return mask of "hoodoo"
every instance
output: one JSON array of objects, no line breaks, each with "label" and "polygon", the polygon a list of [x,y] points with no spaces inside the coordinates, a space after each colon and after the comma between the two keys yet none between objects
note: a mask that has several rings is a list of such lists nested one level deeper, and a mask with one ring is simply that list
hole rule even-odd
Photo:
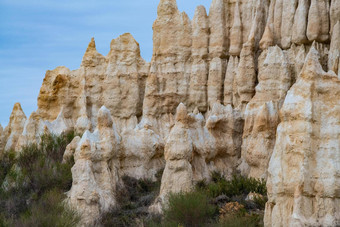
[{"label": "hoodoo", "polygon": [[119,209],[117,190],[124,187],[123,178],[128,177],[153,181],[159,171],[164,169],[159,193],[147,212],[161,212],[171,193],[186,192],[193,190],[198,182],[210,182],[213,172],[219,172],[227,180],[236,174],[267,180],[268,201],[266,205],[264,222],[265,226],[340,226],[340,15],[339,0],[212,0],[208,16],[204,6],[198,6],[192,21],[186,13],[178,11],[176,0],[160,0],[157,12],[157,18],[153,25],[153,53],[151,62],[146,62],[141,56],[138,42],[128,32],[111,41],[109,54],[104,56],[97,52],[93,37],[86,50],[79,69],[71,71],[65,67],[59,67],[46,73],[38,98],[38,109],[27,119],[19,103],[15,104],[8,125],[4,130],[0,124],[0,150],[19,150],[27,144],[39,142],[42,133],[59,134],[73,130],[80,134],[67,146],[63,161],[74,158],[75,163],[72,169],[72,187],[67,194],[67,203],[81,215],[81,224],[88,226],[94,225],[102,214],[112,209]]}]

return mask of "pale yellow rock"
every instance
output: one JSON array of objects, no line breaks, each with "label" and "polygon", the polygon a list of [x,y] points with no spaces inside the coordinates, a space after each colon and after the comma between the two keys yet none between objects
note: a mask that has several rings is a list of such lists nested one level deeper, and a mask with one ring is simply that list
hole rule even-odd
[{"label": "pale yellow rock", "polygon": [[243,42],[242,41],[242,26],[240,14],[239,3],[238,1],[236,4],[234,15],[233,25],[230,32],[230,45],[229,54],[238,56],[240,54],[242,47]]},{"label": "pale yellow rock", "polygon": [[[17,150],[28,143],[39,142],[39,136],[43,133],[58,134],[72,130],[84,135],[77,137],[68,145],[64,155],[64,162],[74,157],[76,163],[72,170],[74,182],[67,201],[82,214],[82,224],[92,225],[104,211],[117,205],[115,193],[118,186],[122,186],[121,177],[128,176],[140,179],[155,180],[155,174],[165,167],[160,195],[149,211],[160,212],[169,192],[188,191],[200,180],[210,181],[212,171],[217,171],[227,178],[239,171],[245,175],[266,179],[268,162],[272,158],[269,170],[268,190],[270,194],[270,201],[267,206],[266,225],[316,225],[319,216],[321,225],[335,225],[333,211],[339,211],[338,194],[328,192],[339,187],[337,178],[339,170],[337,163],[339,146],[335,138],[338,132],[338,82],[333,82],[340,76],[338,52],[339,48],[339,1],[312,1],[312,7],[309,0],[213,0],[208,17],[204,6],[197,7],[192,21],[178,10],[176,0],[161,0],[157,11],[157,18],[153,25],[153,55],[150,63],[145,62],[140,55],[139,45],[130,34],[126,33],[111,42],[109,55],[105,56],[98,53],[93,38],[84,55],[80,68],[72,71],[64,67],[59,67],[46,73],[38,98],[38,108],[26,121],[23,114],[18,114],[2,134],[2,147],[8,143]],[[319,51],[323,72],[305,57],[310,49]],[[302,184],[306,187],[314,187],[313,191],[303,194],[299,188]],[[303,160],[296,153],[301,151],[313,151],[311,156],[306,153]],[[310,134],[302,122],[307,122],[315,130]],[[299,107],[312,104],[313,108],[306,109]],[[305,168],[303,174],[299,173],[301,165]],[[317,213],[311,219],[312,208]],[[288,107],[290,103],[298,103],[292,108]],[[315,41],[312,46],[308,38]],[[306,201],[306,205],[301,205],[300,201]],[[324,165],[331,173],[323,170]],[[281,109],[284,99],[287,103]],[[313,149],[309,149],[308,144],[312,144]],[[322,206],[331,208],[323,210]],[[295,187],[293,192],[289,187]]]},{"label": "pale yellow rock", "polygon": [[3,132],[4,140],[5,141],[4,148],[5,151],[8,151],[12,149],[14,150],[19,138],[22,133],[24,129],[25,123],[27,119],[27,118],[21,107],[20,103],[16,103],[14,106],[11,114],[9,123]]},{"label": "pale yellow rock", "polygon": [[292,39],[292,28],[294,23],[294,19],[296,8],[297,8],[298,0],[284,1],[286,0],[283,1],[282,12],[281,39],[281,44],[283,49],[287,49],[290,48]]},{"label": "pale yellow rock", "polygon": [[307,32],[306,33],[309,40],[312,41],[324,42],[328,40],[329,38],[329,1],[325,0],[311,0],[311,4],[309,9],[308,20]]},{"label": "pale yellow rock", "polygon": [[328,73],[324,72],[319,62],[319,55],[316,49],[312,47],[307,57],[305,65],[299,78],[288,93],[280,114],[281,122],[277,130],[277,139],[272,157],[269,164],[269,174],[267,185],[269,200],[266,205],[265,218],[265,226],[336,226],[340,224],[340,197],[338,191],[340,184],[338,165],[340,161],[339,151],[340,143],[339,138],[340,134],[339,113],[340,103],[338,98],[340,94],[340,81],[333,72]]},{"label": "pale yellow rock", "polygon": [[274,38],[273,34],[269,25],[267,25],[264,32],[262,39],[260,41],[260,48],[263,50],[267,49],[269,47],[274,45]]},{"label": "pale yellow rock", "polygon": [[240,55],[240,59],[239,63],[238,72],[235,79],[234,79],[236,87],[234,91],[233,101],[233,105],[243,111],[244,111],[246,104],[251,100],[255,93],[255,89],[256,75],[255,70],[254,47],[254,43],[251,41],[245,44],[244,44]]},{"label": "pale yellow rock", "polygon": [[233,57],[231,56],[228,63],[226,72],[225,76],[224,85],[224,105],[233,105],[233,94],[235,88],[236,90],[236,87],[234,87],[234,81],[236,77],[238,69],[239,59],[237,56]]},{"label": "pale yellow rock", "polygon": [[130,121],[137,117],[142,115],[142,107],[144,96],[145,86],[145,82],[148,75],[149,65],[140,56],[139,44],[135,41],[131,35],[127,33],[112,41],[110,51],[107,57],[103,56],[96,51],[94,39],[92,39],[85,53],[80,69],[72,71],[64,67],[59,67],[52,71],[47,71],[38,99],[38,106],[37,115],[50,122],[55,121],[62,110],[64,120],[72,123],[68,129],[75,129],[81,133],[87,130],[93,130],[96,126],[96,116],[100,107],[104,105],[111,110],[113,117],[119,121],[124,127],[128,127]]},{"label": "pale yellow rock", "polygon": [[336,59],[338,59],[340,55],[340,18],[339,21],[334,25],[332,37],[331,41],[330,48],[328,55],[328,68],[330,71],[333,67],[335,63]]},{"label": "pale yellow rock", "polygon": [[305,45],[303,45],[297,46],[293,43],[291,47],[288,51],[289,52],[290,62],[294,65],[295,71],[295,76],[294,80],[295,82],[302,69],[304,65],[306,56],[307,54]]},{"label": "pale yellow rock", "polygon": [[269,10],[264,32],[259,44],[259,47],[263,50],[275,44],[274,35],[274,15],[275,5],[275,1],[270,1],[270,3]]},{"label": "pale yellow rock", "polygon": [[64,157],[66,161],[74,151],[74,159],[75,163],[72,169],[72,186],[70,190],[67,194],[66,202],[73,208],[77,210],[81,215],[81,225],[87,226],[92,225],[99,219],[101,213],[109,210],[117,205],[115,194],[120,181],[118,170],[119,170],[119,142],[120,138],[117,137],[116,133],[113,129],[113,122],[110,111],[104,107],[99,110],[98,117],[98,124],[96,129],[93,133],[86,131],[75,149],[75,143],[80,139],[76,137],[69,147],[67,152]]},{"label": "pale yellow rock", "polygon": [[285,0],[272,0],[273,4],[275,4],[274,9],[273,31],[273,33],[275,44],[281,46],[281,34],[282,28],[281,30],[282,23],[286,23],[286,21],[282,21],[283,9],[283,1]]},{"label": "pale yellow rock", "polygon": [[201,5],[196,8],[194,16],[192,22],[192,56],[195,57],[206,58],[208,54],[209,42],[209,20],[205,7]]},{"label": "pale yellow rock", "polygon": [[225,27],[226,27],[225,9],[225,5],[223,0],[212,0],[212,2],[209,11],[209,22],[210,30],[209,49],[209,53],[211,58],[220,57],[225,56],[227,51],[228,45],[226,37],[226,31]]},{"label": "pale yellow rock", "polygon": [[151,212],[161,212],[161,207],[167,205],[167,196],[171,193],[183,192],[192,190],[195,182],[202,180],[209,180],[212,171],[217,171],[228,177],[232,176],[236,169],[240,154],[242,141],[241,138],[243,126],[243,121],[239,112],[233,109],[230,105],[224,106],[216,102],[205,121],[203,115],[197,112],[188,114],[187,110],[184,104],[180,104],[177,109],[176,118],[176,122],[170,133],[165,145],[165,151],[164,155],[166,162],[165,169],[162,178],[160,193],[158,198],[150,209]]},{"label": "pale yellow rock", "polygon": [[[255,43],[255,47],[256,51],[259,47],[259,44],[262,38],[265,31],[267,19],[267,15],[269,7],[270,4],[268,0],[259,1],[259,0],[256,3],[255,14],[254,18],[250,19],[252,20],[252,24],[247,41],[253,38],[254,37]],[[251,24],[249,23],[243,23],[246,24]]]},{"label": "pale yellow rock", "polygon": [[211,60],[209,70],[208,85],[207,89],[208,97],[209,108],[210,106],[210,109],[215,102],[220,102],[221,104],[223,92],[224,77],[225,67],[225,62],[220,58],[215,58]]},{"label": "pale yellow rock", "polygon": [[308,18],[309,2],[308,0],[299,0],[298,5],[298,7],[295,13],[294,19],[294,23],[292,29],[292,42],[296,43],[297,44],[303,44],[307,42],[308,40],[306,34],[308,21],[307,18]]},{"label": "pale yellow rock", "polygon": [[248,176],[256,178],[266,178],[269,160],[273,151],[275,143],[276,129],[279,122],[279,112],[287,92],[291,85],[294,74],[293,68],[291,64],[289,64],[288,57],[278,46],[274,46],[263,52],[259,58],[259,73],[258,77],[259,83],[256,87],[256,94],[248,104],[245,113],[245,123],[243,135],[242,156],[246,161],[250,167]]},{"label": "pale yellow rock", "polygon": [[[154,40],[153,56],[151,62],[150,77],[153,78],[147,80],[146,85],[145,98],[143,106],[143,116],[151,118],[159,118],[167,114],[174,114],[179,103],[186,102],[189,89],[189,83],[191,72],[191,64],[190,59],[192,47],[192,24],[186,13],[180,13],[177,7],[176,0],[161,0],[158,7],[158,13],[157,18],[153,25],[153,42]],[[152,89],[147,88],[152,86]]]},{"label": "pale yellow rock", "polygon": [[121,170],[120,174],[129,176],[134,178],[141,179],[147,179],[156,180],[156,175],[159,171],[163,169],[165,165],[164,156],[164,145],[165,143],[162,137],[146,125],[142,127],[139,125],[134,129],[124,131],[121,135],[122,140],[121,143],[121,149],[125,152],[121,159],[121,163],[120,166]]},{"label": "pale yellow rock", "polygon": [[209,66],[207,60],[208,55],[209,39],[209,23],[207,14],[205,8],[202,6],[198,6],[195,11],[195,14],[192,23],[193,32],[192,43],[192,55],[193,61],[191,67],[190,83],[189,92],[188,108],[191,110],[195,109],[197,107],[199,111],[203,112],[207,112],[207,91],[208,69]]},{"label": "pale yellow rock", "polygon": [[334,1],[331,1],[330,10],[330,34],[333,34],[333,29],[335,25],[340,19],[340,1],[336,0],[332,0]]}]

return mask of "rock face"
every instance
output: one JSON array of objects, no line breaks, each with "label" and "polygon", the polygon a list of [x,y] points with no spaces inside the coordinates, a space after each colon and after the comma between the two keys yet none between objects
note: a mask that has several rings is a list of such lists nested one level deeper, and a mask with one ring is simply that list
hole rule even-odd
[{"label": "rock face", "polygon": [[2,137],[3,137],[4,146],[4,150],[9,150],[14,149],[19,138],[23,131],[25,123],[27,118],[21,107],[20,103],[16,103],[13,108],[8,126],[4,129]]},{"label": "rock face", "polygon": [[227,178],[238,172],[251,177],[268,179],[269,201],[266,206],[265,226],[340,226],[339,175],[340,138],[339,134],[340,60],[340,0],[212,0],[208,15],[204,6],[197,6],[192,21],[185,13],[178,10],[176,0],[160,0],[157,12],[157,18],[153,25],[153,55],[150,63],[144,61],[140,55],[139,45],[130,34],[126,33],[111,41],[109,54],[104,56],[97,52],[94,38],[90,41],[79,69],[71,71],[65,67],[59,67],[46,73],[38,98],[38,109],[27,119],[19,104],[15,104],[9,125],[3,130],[0,126],[0,150],[17,149],[29,143],[39,142],[39,136],[44,133],[60,134],[73,129],[82,135],[71,142],[65,151],[64,160],[74,157],[73,184],[68,194],[68,203],[82,214],[83,225],[94,225],[102,213],[113,207],[117,207],[116,192],[118,187],[123,187],[121,176],[155,180],[157,171],[164,169],[160,193],[150,210],[158,213],[167,201],[168,193],[192,190],[196,182],[204,179],[210,181],[212,171],[219,171]]},{"label": "rock face", "polygon": [[142,104],[144,95],[145,81],[148,74],[148,65],[140,56],[139,44],[133,38],[130,34],[125,34],[111,42],[111,49],[108,56],[104,57],[96,51],[94,39],[92,39],[85,53],[80,69],[71,71],[64,67],[59,67],[52,71],[47,71],[38,99],[38,107],[37,114],[44,120],[54,121],[59,115],[67,121],[71,122],[70,128],[74,129],[82,133],[86,130],[93,130],[97,124],[97,114],[100,107],[105,105],[112,113],[114,119],[118,119],[119,123],[119,127],[134,127],[138,118],[142,113]]},{"label": "rock face", "polygon": [[303,70],[299,78],[288,93],[282,108],[280,116],[281,122],[277,130],[277,139],[272,157],[269,166],[269,175],[267,184],[269,196],[269,201],[266,206],[266,215],[265,220],[266,226],[336,226],[340,225],[339,206],[340,199],[339,190],[340,183],[339,172],[339,163],[340,131],[339,116],[340,100],[334,97],[340,97],[340,82],[334,72],[324,72],[319,62],[319,54],[313,47],[310,51]]},{"label": "rock face", "polygon": [[282,105],[287,92],[291,86],[292,80],[294,77],[292,64],[288,62],[287,52],[282,51],[279,46],[271,47],[262,52],[259,58],[259,69],[258,78],[259,82],[256,88],[256,94],[248,104],[245,113],[245,123],[243,137],[242,152],[247,164],[250,166],[249,172],[249,176],[259,178],[257,177],[266,178],[266,171],[268,167],[268,163],[272,153],[275,144],[276,130],[279,120],[279,111]]},{"label": "rock face", "polygon": [[[116,205],[115,194],[120,180],[119,175],[119,143],[120,139],[117,135],[113,127],[113,122],[110,111],[103,106],[99,111],[98,116],[97,127],[93,133],[86,131],[81,139],[77,136],[68,147],[64,158],[71,156],[70,152],[75,152],[73,153],[75,163],[72,169],[72,176],[73,180],[72,187],[68,194],[67,202],[74,208],[82,214],[82,224],[88,226],[94,224],[93,222],[99,218],[101,213],[107,211]],[[78,143],[75,147],[76,141]]]}]

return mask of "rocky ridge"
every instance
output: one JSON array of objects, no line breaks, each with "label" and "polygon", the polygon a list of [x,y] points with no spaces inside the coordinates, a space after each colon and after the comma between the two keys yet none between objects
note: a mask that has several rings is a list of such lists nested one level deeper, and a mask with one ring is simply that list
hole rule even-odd
[{"label": "rocky ridge", "polygon": [[38,109],[27,119],[19,104],[15,104],[9,124],[4,130],[0,127],[0,150],[19,149],[26,144],[39,141],[39,135],[46,132],[57,134],[67,131],[74,130],[83,135],[74,139],[65,151],[64,160],[74,156],[75,164],[72,169],[73,184],[66,201],[83,215],[82,224],[91,225],[104,212],[118,205],[115,196],[117,187],[124,186],[120,178],[125,175],[137,178],[154,179],[157,172],[164,168],[160,193],[150,211],[160,212],[169,192],[190,191],[195,183],[203,179],[209,180],[212,172],[217,171],[228,177],[237,172],[253,177],[267,179],[269,201],[266,206],[265,226],[291,226],[312,225],[335,226],[340,224],[339,178],[340,148],[340,102],[340,0],[295,0],[291,1],[275,0],[212,0],[208,16],[204,6],[198,6],[192,21],[185,13],[178,10],[176,0],[160,0],[157,12],[158,16],[153,25],[153,55],[150,63],[144,61],[140,55],[139,45],[130,34],[126,33],[111,42],[109,55],[104,56],[97,52],[94,39],[89,44],[79,69],[71,71],[65,67],[59,67],[46,73],[38,98]]}]

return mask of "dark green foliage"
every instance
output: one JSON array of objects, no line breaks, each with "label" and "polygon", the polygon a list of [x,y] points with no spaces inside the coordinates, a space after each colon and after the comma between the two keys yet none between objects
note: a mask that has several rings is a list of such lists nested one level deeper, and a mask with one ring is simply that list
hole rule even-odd
[{"label": "dark green foliage", "polygon": [[191,227],[195,227],[206,226],[213,217],[217,213],[217,209],[209,203],[208,197],[203,193],[199,191],[195,191],[191,192],[176,194],[170,194],[168,207],[164,211],[164,226],[172,226],[176,227],[179,225]]},{"label": "dark green foliage", "polygon": [[223,194],[229,197],[232,197],[238,195],[246,195],[252,192],[258,193],[262,195],[266,195],[267,191],[266,190],[266,182],[263,180],[258,180],[254,178],[249,178],[239,175],[234,175],[231,180],[227,180],[222,177],[219,173],[212,173],[212,183],[205,186],[206,187],[200,187],[207,192],[210,197],[216,197]]},{"label": "dark green foliage", "polygon": [[264,210],[265,209],[265,205],[268,200],[267,196],[260,197],[256,196],[255,195],[254,202],[259,208]]},{"label": "dark green foliage", "polygon": [[[150,180],[144,179],[137,180],[137,179],[126,176],[122,178],[124,184],[124,188],[119,189],[117,193],[117,201],[119,204],[119,208],[113,209],[108,212],[103,214],[101,218],[100,225],[105,226],[125,227],[134,226],[138,226],[142,223],[146,222],[151,223],[154,219],[148,217],[148,206],[150,206],[159,193],[161,176],[162,171],[156,175],[157,181],[154,182]],[[148,221],[145,219],[153,219]]]},{"label": "dark green foliage", "polygon": [[29,210],[22,214],[18,220],[14,220],[12,224],[15,226],[21,226],[25,227],[35,226],[48,227],[46,226],[71,227],[75,226],[79,222],[79,218],[75,212],[69,209],[60,202],[64,199],[63,192],[55,189],[44,193],[41,198],[33,202]]},{"label": "dark green foliage", "polygon": [[229,215],[227,218],[226,218],[220,221],[220,223],[216,224],[216,227],[259,227],[263,226],[263,214],[249,214],[242,212],[234,214]]},{"label": "dark green foliage", "polygon": [[58,136],[47,134],[42,136],[40,144],[31,144],[23,148],[16,158],[13,152],[7,152],[1,160],[1,170],[5,170],[1,174],[0,183],[2,186],[0,190],[0,223],[6,223],[11,226],[51,226],[51,222],[55,226],[74,226],[78,219],[77,216],[62,205],[62,201],[64,198],[64,192],[68,191],[72,184],[72,180],[71,167],[74,165],[73,160],[66,163],[62,163],[62,157],[67,145],[72,141],[75,133],[69,133]]},{"label": "dark green foliage", "polygon": [[3,181],[8,173],[12,167],[14,163],[15,158],[15,154],[14,151],[9,151],[0,156],[0,183],[3,182]]}]

